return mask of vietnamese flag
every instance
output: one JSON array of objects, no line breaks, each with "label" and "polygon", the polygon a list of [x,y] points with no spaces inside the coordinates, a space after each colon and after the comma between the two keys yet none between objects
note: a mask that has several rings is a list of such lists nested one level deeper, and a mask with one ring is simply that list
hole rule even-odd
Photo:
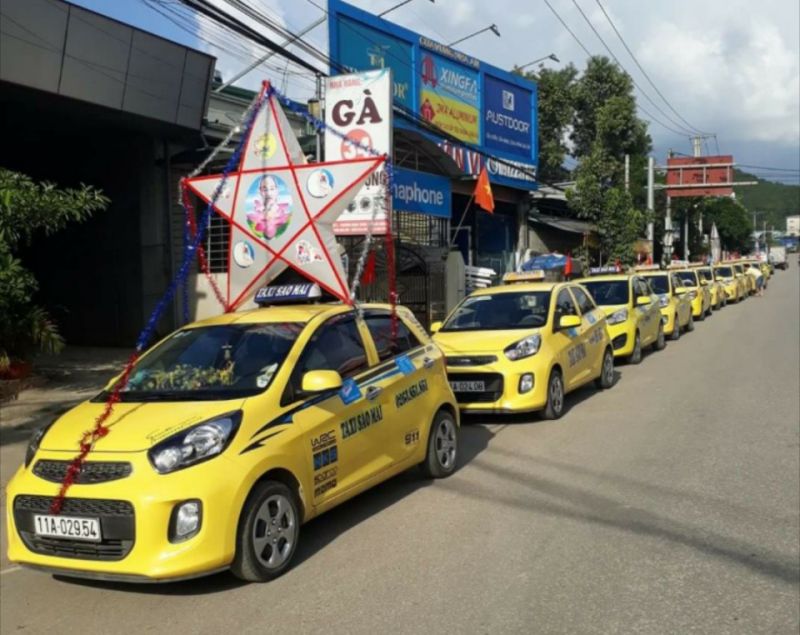
[{"label": "vietnamese flag", "polygon": [[480,173],[473,196],[477,205],[481,208],[489,213],[493,213],[494,209],[494,201],[487,170],[484,165]]}]

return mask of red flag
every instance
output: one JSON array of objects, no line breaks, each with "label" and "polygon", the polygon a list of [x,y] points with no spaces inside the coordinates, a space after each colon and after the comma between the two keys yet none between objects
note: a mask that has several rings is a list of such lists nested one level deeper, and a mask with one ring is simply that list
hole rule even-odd
[{"label": "red flag", "polygon": [[475,187],[474,197],[476,204],[484,210],[492,214],[494,210],[494,201],[488,174],[485,165],[481,171]]},{"label": "red flag", "polygon": [[368,285],[374,283],[376,279],[376,257],[374,251],[370,251],[361,277],[361,283],[364,285]]},{"label": "red flag", "polygon": [[564,269],[564,273],[565,277],[571,276],[572,272],[572,263],[571,252],[568,252],[566,257],[566,261]]}]

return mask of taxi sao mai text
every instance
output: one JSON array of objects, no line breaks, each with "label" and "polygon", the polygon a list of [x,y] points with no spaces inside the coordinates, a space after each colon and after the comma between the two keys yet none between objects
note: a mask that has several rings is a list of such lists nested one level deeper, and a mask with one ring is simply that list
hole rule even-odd
[{"label": "taxi sao mai text", "polygon": [[662,350],[665,346],[665,333],[658,299],[644,278],[636,273],[621,273],[617,266],[590,268],[589,272],[591,277],[575,281],[587,288],[595,302],[606,313],[608,329],[615,357],[621,357],[633,364],[641,363],[644,347],[652,346],[655,350]]},{"label": "taxi sao mai text", "polygon": [[557,419],[564,413],[565,394],[594,379],[598,388],[610,388],[614,380],[613,354],[604,312],[594,304],[587,291],[575,283],[545,282],[543,272],[509,273],[503,278],[506,284],[475,291],[456,306],[444,322],[433,324],[434,342],[445,352],[449,381],[463,413],[501,413],[541,411],[544,418]]},{"label": "taxi sao mai text", "polygon": [[681,280],[671,271],[663,270],[657,265],[643,265],[635,268],[636,272],[647,280],[653,290],[658,295],[660,311],[664,322],[664,332],[673,340],[679,340],[682,330],[689,331],[694,330],[694,319],[692,313],[691,301],[688,294],[677,292],[681,288]]},{"label": "taxi sao mai text", "polygon": [[57,516],[49,510],[69,463],[78,452],[78,439],[103,409],[114,379],[101,395],[72,409],[31,439],[24,462],[7,486],[9,560],[58,574],[129,581],[164,581],[197,576],[228,568],[245,581],[266,581],[288,569],[299,540],[299,525],[386,479],[417,464],[428,477],[446,477],[454,471],[458,455],[459,411],[447,380],[444,358],[408,309],[399,306],[393,319],[388,305],[362,305],[361,313],[344,304],[313,303],[320,289],[310,284],[264,287],[257,296],[266,304],[284,303],[189,324],[167,337],[140,358],[110,420],[110,434],[98,440]]}]

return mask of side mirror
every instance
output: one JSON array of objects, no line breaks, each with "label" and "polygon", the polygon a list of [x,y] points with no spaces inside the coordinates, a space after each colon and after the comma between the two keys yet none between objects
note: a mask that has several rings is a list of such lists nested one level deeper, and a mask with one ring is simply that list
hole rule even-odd
[{"label": "side mirror", "polygon": [[337,371],[327,370],[316,370],[305,373],[302,379],[302,391],[306,393],[317,393],[332,390],[339,390],[342,386],[342,380],[341,376]]},{"label": "side mirror", "polygon": [[560,317],[558,325],[558,328],[561,329],[576,328],[581,326],[581,318],[577,316],[571,315],[565,315]]},{"label": "side mirror", "polygon": [[678,295],[683,295],[687,293],[688,289],[685,287],[679,287],[675,289],[675,294]]},{"label": "side mirror", "polygon": [[436,321],[431,324],[430,329],[431,333],[434,334],[438,332],[441,328],[443,324],[442,321]]},{"label": "side mirror", "polygon": [[705,279],[701,280],[701,285],[703,286],[707,286],[709,285],[709,281]]},{"label": "side mirror", "polygon": [[636,305],[639,306],[644,306],[649,305],[652,303],[652,299],[648,296],[639,296],[636,301]]}]

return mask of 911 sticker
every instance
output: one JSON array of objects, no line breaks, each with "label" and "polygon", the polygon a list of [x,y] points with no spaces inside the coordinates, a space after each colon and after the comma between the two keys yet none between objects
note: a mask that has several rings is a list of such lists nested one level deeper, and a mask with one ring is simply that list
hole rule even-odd
[{"label": "911 sticker", "polygon": [[419,442],[420,438],[420,434],[419,430],[415,430],[406,434],[405,433],[404,441],[406,446],[413,445]]}]

